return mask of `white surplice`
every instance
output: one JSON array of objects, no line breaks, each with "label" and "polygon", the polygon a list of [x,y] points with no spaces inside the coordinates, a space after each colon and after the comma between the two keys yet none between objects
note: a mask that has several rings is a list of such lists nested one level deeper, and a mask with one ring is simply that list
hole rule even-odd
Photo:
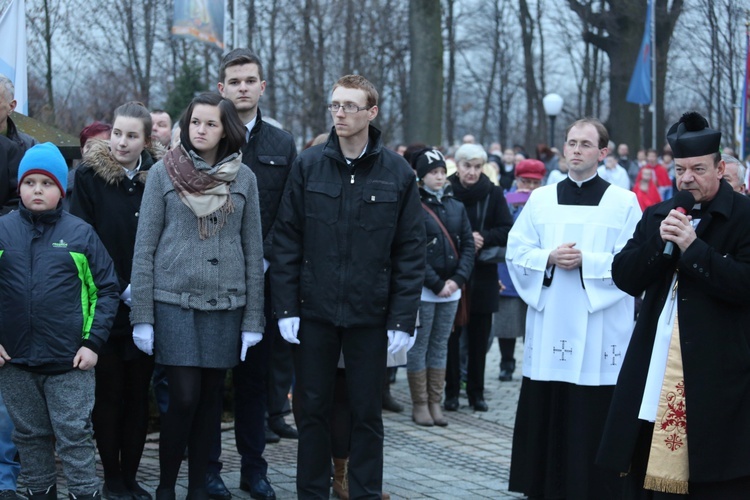
[{"label": "white surplice", "polygon": [[[634,193],[612,186],[607,188],[598,206],[560,205],[557,199],[557,186],[541,187],[534,191],[509,234],[506,258],[511,278],[521,298],[528,304],[523,371],[524,376],[540,381],[558,381],[590,386],[615,385],[634,325],[634,299],[616,287],[611,273],[613,259],[631,237],[642,214]],[[549,254],[561,244],[572,242],[582,251],[582,267],[574,270],[554,269],[550,286],[543,286]]]}]

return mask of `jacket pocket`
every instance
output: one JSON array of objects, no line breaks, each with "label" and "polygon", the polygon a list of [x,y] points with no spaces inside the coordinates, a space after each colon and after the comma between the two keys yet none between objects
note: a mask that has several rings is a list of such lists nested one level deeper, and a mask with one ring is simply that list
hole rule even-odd
[{"label": "jacket pocket", "polygon": [[396,220],[398,202],[398,196],[396,191],[366,186],[363,191],[363,202],[360,209],[360,224],[365,230],[369,231],[386,228],[391,228],[395,226]]},{"label": "jacket pocket", "polygon": [[278,166],[280,167],[287,166],[288,162],[287,161],[287,157],[282,155],[258,155],[257,158],[259,162],[265,165],[272,166]]},{"label": "jacket pocket", "polygon": [[305,216],[322,222],[329,225],[334,224],[338,221],[339,216],[341,192],[341,185],[339,184],[324,182],[309,182],[306,187],[305,200]]}]

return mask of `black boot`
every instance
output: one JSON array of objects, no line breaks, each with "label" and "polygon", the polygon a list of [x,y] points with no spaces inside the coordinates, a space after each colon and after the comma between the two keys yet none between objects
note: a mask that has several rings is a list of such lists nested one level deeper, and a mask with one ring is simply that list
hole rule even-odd
[{"label": "black boot", "polygon": [[514,359],[509,361],[502,361],[500,364],[500,370],[499,381],[511,381],[513,373],[515,370],[516,362]]},{"label": "black boot", "polygon": [[29,489],[27,489],[26,495],[29,500],[57,500],[57,489],[55,484],[54,484],[45,490],[37,491],[32,491]]},{"label": "black boot", "polygon": [[101,496],[99,492],[100,491],[95,491],[92,493],[88,494],[74,495],[73,493],[69,493],[69,499],[72,500],[101,500]]},{"label": "black boot", "polygon": [[399,403],[395,400],[391,394],[390,389],[390,385],[388,380],[388,376],[384,377],[382,393],[382,408],[389,411],[398,413],[404,411],[404,406]]}]

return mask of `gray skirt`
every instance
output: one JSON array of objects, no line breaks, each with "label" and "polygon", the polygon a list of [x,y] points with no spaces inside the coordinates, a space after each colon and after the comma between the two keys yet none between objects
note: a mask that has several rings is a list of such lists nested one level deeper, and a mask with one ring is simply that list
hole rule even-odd
[{"label": "gray skirt", "polygon": [[239,364],[241,324],[244,309],[240,308],[235,310],[213,311],[203,311],[191,309],[183,309],[179,306],[155,301],[154,348],[155,362],[164,365],[227,369]]},{"label": "gray skirt", "polygon": [[519,297],[500,297],[499,304],[497,312],[493,313],[492,336],[503,339],[522,337],[525,333],[527,306],[525,302]]}]

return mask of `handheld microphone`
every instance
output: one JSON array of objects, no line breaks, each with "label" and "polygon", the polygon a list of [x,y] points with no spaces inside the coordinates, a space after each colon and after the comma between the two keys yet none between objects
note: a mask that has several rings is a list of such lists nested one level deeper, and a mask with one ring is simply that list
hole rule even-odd
[{"label": "handheld microphone", "polygon": [[[688,191],[678,191],[674,198],[675,207],[673,208],[684,215],[695,205],[695,199],[692,193]],[[674,242],[668,240],[663,251],[663,256],[670,259],[673,257],[675,246]]]}]

